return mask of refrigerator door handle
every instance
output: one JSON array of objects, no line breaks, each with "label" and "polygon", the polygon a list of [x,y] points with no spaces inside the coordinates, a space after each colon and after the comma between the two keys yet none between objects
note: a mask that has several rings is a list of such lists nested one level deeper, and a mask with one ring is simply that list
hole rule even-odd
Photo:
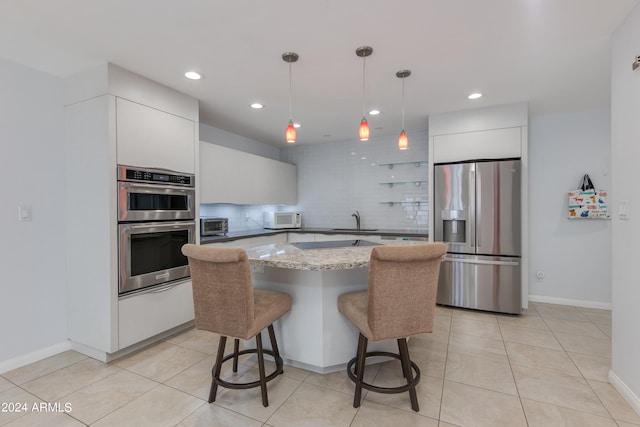
[{"label": "refrigerator door handle", "polygon": [[469,208],[469,215],[468,219],[469,223],[469,245],[473,248],[473,252],[475,252],[475,247],[477,246],[476,239],[476,226],[477,228],[476,220],[477,216],[475,215],[476,203],[476,169],[475,164],[472,164],[469,172],[468,187],[469,185],[468,192],[469,198],[468,202]]},{"label": "refrigerator door handle", "polygon": [[483,226],[481,221],[482,215],[482,203],[478,203],[478,201],[482,201],[482,175],[479,167],[476,164],[475,173],[475,190],[474,197],[475,195],[474,207],[475,217],[474,221],[476,226],[475,241],[476,252],[478,252],[481,246],[482,246],[481,241],[482,232],[478,228]]},{"label": "refrigerator door handle", "polygon": [[458,258],[445,257],[443,261],[466,263],[472,264],[495,265],[516,266],[520,264],[519,260],[517,261],[503,261],[481,260],[474,259]]}]

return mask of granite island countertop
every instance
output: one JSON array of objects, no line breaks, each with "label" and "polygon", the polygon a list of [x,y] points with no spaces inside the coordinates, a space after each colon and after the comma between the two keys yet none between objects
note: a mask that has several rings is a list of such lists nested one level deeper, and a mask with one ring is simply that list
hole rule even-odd
[{"label": "granite island countertop", "polygon": [[[282,243],[257,246],[246,249],[251,266],[259,266],[312,271],[325,271],[355,269],[368,267],[371,251],[374,246],[385,244],[370,242],[370,246],[359,246],[353,245],[353,240],[340,241],[342,247],[302,249],[291,243]],[[425,244],[424,241],[397,241],[392,244],[410,245]]]}]

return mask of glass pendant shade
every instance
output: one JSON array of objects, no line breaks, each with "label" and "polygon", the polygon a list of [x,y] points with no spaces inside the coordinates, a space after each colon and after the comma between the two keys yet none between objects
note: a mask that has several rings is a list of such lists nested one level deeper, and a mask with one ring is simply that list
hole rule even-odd
[{"label": "glass pendant shade", "polygon": [[365,117],[363,115],[359,128],[359,135],[360,141],[368,141],[369,137],[369,128],[368,123]]},{"label": "glass pendant shade", "polygon": [[286,139],[287,143],[295,143],[296,139],[296,131],[292,121],[290,119],[288,126],[286,130]]},{"label": "glass pendant shade", "polygon": [[398,144],[398,148],[401,150],[406,150],[408,147],[408,138],[406,134],[404,128],[399,135]]}]

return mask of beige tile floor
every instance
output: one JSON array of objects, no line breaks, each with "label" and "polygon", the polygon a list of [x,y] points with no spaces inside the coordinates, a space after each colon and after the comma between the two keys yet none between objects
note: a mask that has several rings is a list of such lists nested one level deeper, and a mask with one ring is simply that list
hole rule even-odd
[{"label": "beige tile floor", "polygon": [[[0,376],[0,401],[9,412],[0,412],[0,425],[15,426],[274,426],[441,426],[509,426],[614,426],[625,427],[640,426],[640,418],[607,381],[611,353],[610,344],[611,314],[607,311],[537,303],[532,303],[523,315],[518,317],[438,307],[434,332],[410,339],[411,358],[422,368],[422,379],[418,387],[419,413],[411,411],[407,394],[389,395],[366,393],[360,409],[352,408],[353,386],[344,372],[321,375],[285,366],[285,374],[268,384],[270,407],[262,407],[259,390],[220,390],[216,403],[207,404],[211,368],[217,345],[217,336],[205,332],[190,330],[106,366],[71,350]],[[400,384],[400,366],[394,361],[367,367],[368,381],[380,385]],[[258,376],[254,358],[245,358],[236,375],[248,378]],[[15,403],[25,404],[27,411],[17,412]],[[33,411],[33,405],[50,404],[41,411]],[[227,369],[225,376],[234,375]]]}]

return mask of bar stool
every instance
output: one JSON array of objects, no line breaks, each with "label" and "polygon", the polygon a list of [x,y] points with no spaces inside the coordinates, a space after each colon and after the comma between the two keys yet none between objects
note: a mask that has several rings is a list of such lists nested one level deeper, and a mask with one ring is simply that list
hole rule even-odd
[{"label": "bar stool", "polygon": [[[187,244],[182,247],[182,253],[188,257],[192,281],[196,328],[214,332],[220,335],[216,361],[212,369],[212,381],[208,403],[215,401],[218,386],[233,389],[246,389],[261,386],[263,407],[268,407],[267,383],[283,373],[283,360],[279,353],[272,324],[292,308],[292,298],[286,293],[265,290],[253,289],[249,262],[245,250],[237,248],[218,248]],[[257,353],[260,380],[243,383],[233,383],[220,378],[222,364],[233,358],[233,372],[237,372],[238,356],[250,353]],[[271,355],[275,359],[276,369],[268,375],[265,374],[264,353]],[[239,339],[248,340],[255,337],[257,348],[239,351]],[[262,344],[261,331],[267,327],[272,350],[263,349]],[[234,337],[234,352],[228,355],[224,354],[227,337]]]},{"label": "bar stool", "polygon": [[[347,375],[356,384],[353,407],[358,408],[361,403],[362,388],[378,393],[394,393],[409,392],[412,409],[418,413],[419,409],[416,392],[416,386],[420,380],[420,368],[410,359],[406,338],[413,335],[432,332],[435,312],[438,279],[441,260],[447,249],[447,245],[443,243],[431,243],[422,245],[402,246],[378,246],[373,248],[370,259],[368,278],[368,290],[340,295],[338,299],[338,309],[359,331],[359,337],[356,356],[347,363]],[[400,360],[406,384],[398,387],[377,387],[363,381],[366,361],[366,357],[385,356]],[[368,341],[381,341],[388,339],[397,339],[398,354],[387,352],[367,352]]]}]

